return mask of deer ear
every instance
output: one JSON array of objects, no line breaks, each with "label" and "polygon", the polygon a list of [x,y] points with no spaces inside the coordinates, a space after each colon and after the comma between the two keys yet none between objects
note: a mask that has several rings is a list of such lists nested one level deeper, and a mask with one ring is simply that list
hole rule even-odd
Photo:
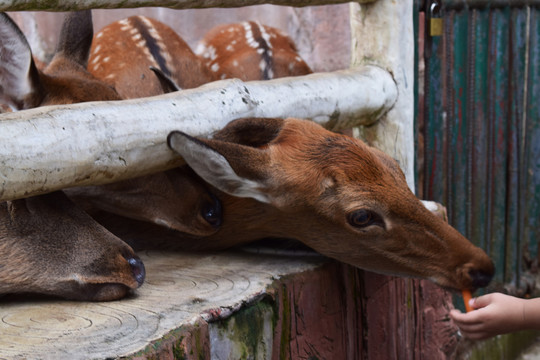
[{"label": "deer ear", "polygon": [[83,10],[69,13],[65,16],[57,46],[55,53],[65,57],[86,68],[93,37],[93,26],[91,10]]},{"label": "deer ear", "polygon": [[21,31],[8,15],[0,12],[0,102],[6,103],[15,110],[27,109],[37,106],[41,99],[37,99],[41,85],[39,74],[32,57],[31,49],[25,37]]},{"label": "deer ear", "polygon": [[221,130],[215,134],[213,138],[216,139],[248,146],[253,147],[261,147],[267,145],[279,135],[284,125],[285,120],[276,118],[242,118],[230,122]]},{"label": "deer ear", "polygon": [[218,189],[233,196],[253,198],[264,203],[269,203],[270,199],[265,191],[265,169],[269,159],[266,151],[242,145],[218,140],[197,139],[179,131],[174,131],[168,135],[168,144],[170,148],[180,154],[191,168],[202,178],[207,182]]},{"label": "deer ear", "polygon": [[162,70],[157,68],[153,66],[150,66],[149,69],[154,72],[155,75],[159,81],[164,94],[166,94],[177,91],[181,90],[180,86],[169,76],[165,74]]}]

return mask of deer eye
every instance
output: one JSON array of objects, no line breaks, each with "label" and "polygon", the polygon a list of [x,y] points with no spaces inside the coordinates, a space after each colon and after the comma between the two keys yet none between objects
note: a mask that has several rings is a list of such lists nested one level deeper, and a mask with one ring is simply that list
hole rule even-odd
[{"label": "deer eye", "polygon": [[201,216],[212,226],[216,228],[220,226],[222,222],[222,210],[221,201],[215,196],[211,193],[211,198],[209,201],[205,201],[201,208]]},{"label": "deer eye", "polygon": [[357,228],[363,228],[372,225],[378,225],[384,227],[384,222],[380,216],[374,212],[369,210],[361,209],[352,212],[348,214],[347,219],[350,225]]}]

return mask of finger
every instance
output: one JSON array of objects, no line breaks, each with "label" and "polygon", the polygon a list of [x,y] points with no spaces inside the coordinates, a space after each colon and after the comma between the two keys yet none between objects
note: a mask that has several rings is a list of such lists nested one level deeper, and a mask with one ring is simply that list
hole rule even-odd
[{"label": "finger", "polygon": [[460,331],[469,333],[473,333],[484,332],[485,330],[485,325],[481,323],[478,323],[474,324],[462,324],[458,325]]},{"label": "finger", "polygon": [[492,302],[494,298],[494,294],[493,293],[481,296],[472,299],[472,303],[471,306],[476,309],[482,308],[487,306]]},{"label": "finger", "polygon": [[455,309],[450,311],[450,316],[454,321],[455,322],[460,324],[472,324],[481,323],[478,314],[474,311],[467,313],[462,313]]}]

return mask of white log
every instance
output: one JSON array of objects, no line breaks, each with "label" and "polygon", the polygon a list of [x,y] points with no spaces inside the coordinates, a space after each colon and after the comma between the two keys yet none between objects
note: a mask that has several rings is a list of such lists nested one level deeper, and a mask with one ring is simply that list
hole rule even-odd
[{"label": "white log", "polygon": [[414,59],[413,0],[380,0],[371,4],[363,4],[351,3],[352,47],[352,62],[353,66],[369,64],[376,64],[386,69],[393,74],[398,87],[399,97],[394,107],[374,127],[361,127],[360,136],[374,146],[382,150],[397,160],[405,173],[410,188],[414,191],[414,82]]},{"label": "white log", "polygon": [[[146,0],[95,0],[91,1],[81,0],[61,0],[57,1],[35,0],[0,0],[0,11],[67,11],[104,8],[102,9],[125,8],[148,7],[166,7],[174,9],[187,9],[202,8],[225,7],[239,7],[264,4],[285,5],[298,7],[329,4],[336,4],[349,2],[345,0],[240,0]],[[357,2],[364,3],[372,2],[376,0],[356,0]]]},{"label": "white log", "polygon": [[211,83],[199,88],[150,98],[112,102],[99,102],[38,108],[0,116],[0,201],[36,195],[72,186],[104,184],[167,169],[178,165],[181,160],[166,147],[166,137],[171,130],[181,130],[195,136],[206,136],[220,129],[233,119],[244,117],[295,117],[311,119],[330,129],[347,128],[361,124],[371,124],[391,108],[397,97],[397,88],[391,75],[380,67],[366,66],[358,69],[266,81],[246,82],[228,80]]}]

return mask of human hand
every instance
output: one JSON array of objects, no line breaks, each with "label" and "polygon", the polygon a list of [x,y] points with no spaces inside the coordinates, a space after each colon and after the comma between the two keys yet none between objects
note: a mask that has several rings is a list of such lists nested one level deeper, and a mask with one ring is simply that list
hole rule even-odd
[{"label": "human hand", "polygon": [[466,313],[462,313],[455,309],[450,311],[450,316],[459,328],[463,335],[471,339],[476,340],[485,339],[500,334],[507,333],[524,329],[526,323],[524,313],[524,307],[526,300],[507,295],[500,293],[493,293],[476,298],[470,299],[470,305],[476,310]]}]

